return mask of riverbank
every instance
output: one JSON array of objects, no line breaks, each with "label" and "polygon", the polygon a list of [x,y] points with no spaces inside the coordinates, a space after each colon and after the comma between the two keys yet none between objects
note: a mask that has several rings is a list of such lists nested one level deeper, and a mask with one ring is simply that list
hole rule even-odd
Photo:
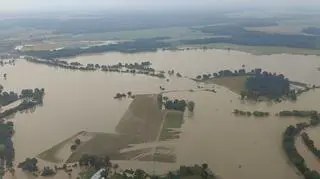
[{"label": "riverbank", "polygon": [[300,55],[309,55],[320,56],[320,49],[310,49],[285,47],[267,46],[257,46],[239,45],[223,43],[219,43],[215,44],[195,45],[183,45],[177,48],[181,48],[181,50],[197,50],[195,49],[203,50],[216,49],[230,51],[238,51],[260,56],[265,55],[283,54]]}]

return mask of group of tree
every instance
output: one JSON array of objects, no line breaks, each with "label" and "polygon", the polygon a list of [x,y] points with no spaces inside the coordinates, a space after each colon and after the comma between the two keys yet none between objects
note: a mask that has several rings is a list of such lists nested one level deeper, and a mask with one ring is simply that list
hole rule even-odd
[{"label": "group of tree", "polygon": [[[193,166],[182,166],[176,171],[168,172],[167,174],[159,176],[157,175],[152,175],[148,173],[141,169],[135,169],[137,170],[130,169],[126,169],[119,172],[116,170],[120,167],[116,164],[112,164],[109,157],[100,157],[89,155],[83,155],[79,161],[80,166],[85,166],[93,168],[96,172],[100,170],[100,177],[109,178],[127,179],[125,178],[142,179],[152,178],[157,179],[171,179],[187,177],[196,177],[196,178],[200,177],[206,179],[216,179],[216,176],[212,173],[207,164],[202,164],[202,166],[197,165]],[[92,173],[92,175],[96,173]]]},{"label": "group of tree", "polygon": [[19,111],[22,111],[33,108],[42,103],[42,101],[36,101],[24,100],[22,103],[17,106],[4,111],[0,113],[0,119],[7,117],[14,114]]},{"label": "group of tree", "polygon": [[54,59],[41,60],[34,57],[24,57],[27,61],[40,64],[44,64],[50,66],[56,67],[73,70],[88,71],[94,71],[99,70],[105,72],[114,72],[123,73],[140,74],[161,78],[165,78],[165,74],[157,72],[154,69],[150,67],[151,63],[147,61],[147,62],[125,64],[119,63],[115,65],[108,65],[90,64],[84,65],[78,62],[73,62],[69,63],[66,61]]},{"label": "group of tree", "polygon": [[317,116],[318,114],[318,112],[314,110],[294,110],[290,111],[283,111],[279,112],[279,116],[284,117],[308,117]]},{"label": "group of tree", "polygon": [[38,160],[35,158],[26,158],[25,161],[22,162],[18,164],[18,168],[21,168],[23,171],[34,172],[38,171],[39,169],[37,165],[38,164]]},{"label": "group of tree", "polygon": [[7,105],[19,99],[19,98],[18,94],[12,91],[11,90],[8,94],[8,92],[3,92],[1,89],[0,94],[0,105],[3,106]]},{"label": "group of tree", "polygon": [[[311,121],[310,124],[306,123],[300,123],[295,126],[290,125],[290,126],[286,128],[285,132],[283,134],[283,139],[282,141],[284,150],[292,164],[296,166],[296,167],[303,175],[305,179],[320,179],[320,175],[317,171],[313,171],[308,168],[303,157],[299,154],[295,146],[295,137],[304,129],[310,126],[311,126]],[[319,118],[316,119],[319,120]]]},{"label": "group of tree", "polygon": [[320,150],[319,150],[315,147],[314,142],[312,139],[310,139],[309,135],[305,132],[304,131],[301,135],[302,138],[305,144],[312,153],[319,159],[320,159]]},{"label": "group of tree", "polygon": [[127,95],[124,93],[120,94],[122,93],[118,93],[112,98],[117,99],[121,99],[126,97]]},{"label": "group of tree", "polygon": [[83,154],[79,160],[79,165],[82,166],[87,166],[95,168],[97,170],[98,170],[102,168],[111,168],[112,166],[110,159],[108,156],[104,157],[94,156],[96,155],[90,155],[84,154],[84,156]]},{"label": "group of tree", "polygon": [[74,144],[72,144],[70,148],[72,150],[70,151],[75,151],[81,143],[81,140],[77,138],[76,140],[75,138]]},{"label": "group of tree", "polygon": [[290,87],[289,80],[284,78],[282,75],[257,75],[247,78],[247,79],[245,83],[246,90],[247,90],[245,95],[247,98],[251,98],[255,99],[261,96],[267,97],[273,99],[279,98],[283,96],[288,94],[290,91]]},{"label": "group of tree", "polygon": [[236,115],[245,116],[252,116],[252,115],[256,117],[266,117],[270,116],[270,113],[268,112],[255,111],[253,112],[248,111],[244,111],[236,109],[232,112]]},{"label": "group of tree", "polygon": [[[218,26],[207,26],[199,28],[194,29],[202,32],[217,35],[226,36],[224,37],[211,37],[199,39],[195,39],[181,40],[180,43],[189,45],[196,44],[202,44],[200,45],[219,43],[226,43],[240,45],[250,45],[257,46],[255,45],[270,46],[279,46],[301,48],[318,48],[317,43],[320,38],[319,36],[313,36],[301,34],[290,34],[270,33],[254,31],[247,30],[244,26],[240,25],[222,25]],[[315,34],[313,33],[318,33],[319,29],[313,28],[304,30],[305,32]]]},{"label": "group of tree", "polygon": [[41,172],[41,176],[52,176],[56,174],[56,170],[53,169],[47,166],[43,166],[45,167],[41,170],[39,170],[38,164],[38,160],[35,158],[26,158],[25,161],[22,162],[18,164],[18,168],[20,168],[24,171],[30,172],[32,173],[40,171]]},{"label": "group of tree", "polygon": [[0,85],[0,105],[2,106],[7,105],[22,98],[23,99],[31,99],[40,102],[44,101],[43,100],[44,92],[44,88],[40,89],[36,88],[34,90],[32,89],[22,89],[21,94],[19,95],[11,90],[8,94],[8,92],[3,91],[3,87],[4,86]]},{"label": "group of tree", "polygon": [[46,166],[42,169],[41,174],[41,176],[52,176],[56,174],[56,171],[53,169],[47,166]]},{"label": "group of tree", "polygon": [[188,101],[187,106],[189,111],[192,112],[194,111],[195,103],[192,101]]},{"label": "group of tree", "polygon": [[23,98],[24,99],[36,101],[36,102],[41,103],[43,102],[43,99],[45,92],[44,88],[38,89],[40,88],[35,88],[34,90],[32,89],[24,89],[21,91],[20,98]]},{"label": "group of tree", "polygon": [[180,100],[177,99],[173,100],[166,100],[164,103],[164,105],[165,109],[170,110],[175,110],[184,112],[187,105],[186,101],[184,100]]},{"label": "group of tree", "polygon": [[10,121],[5,123],[3,122],[0,123],[0,152],[1,164],[0,168],[4,168],[4,161],[6,165],[6,167],[10,167],[9,168],[13,166],[14,152],[13,143],[11,137],[12,137],[14,133],[13,122]]},{"label": "group of tree", "polygon": [[208,73],[196,76],[196,79],[199,80],[207,80],[211,78],[227,77],[238,76],[249,76],[247,77],[254,76],[278,76],[283,78],[285,77],[281,74],[277,75],[276,73],[266,72],[268,71],[262,71],[262,69],[260,68],[256,68],[249,71],[244,70],[246,69],[232,70],[234,71],[230,70],[226,69],[227,70],[221,70],[217,72],[212,73]]}]

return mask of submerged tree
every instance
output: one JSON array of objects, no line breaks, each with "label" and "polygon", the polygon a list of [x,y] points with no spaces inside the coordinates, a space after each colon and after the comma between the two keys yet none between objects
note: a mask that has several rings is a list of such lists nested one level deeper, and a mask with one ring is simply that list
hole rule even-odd
[{"label": "submerged tree", "polygon": [[189,101],[187,105],[189,111],[192,112],[194,111],[195,103],[193,101]]}]

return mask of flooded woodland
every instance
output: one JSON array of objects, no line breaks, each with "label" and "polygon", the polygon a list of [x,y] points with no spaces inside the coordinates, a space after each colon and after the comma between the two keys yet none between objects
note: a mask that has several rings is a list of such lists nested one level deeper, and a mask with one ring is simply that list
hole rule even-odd
[{"label": "flooded woodland", "polygon": [[[113,98],[116,93],[126,93],[130,91],[134,94],[155,94],[163,92],[158,86],[164,87],[167,91],[177,91],[163,94],[171,98],[181,98],[195,102],[194,112],[185,111],[183,124],[180,130],[180,138],[172,141],[175,149],[176,163],[166,163],[131,161],[118,161],[120,168],[130,167],[134,168],[138,167],[150,172],[161,173],[173,168],[177,168],[181,165],[192,165],[196,163],[207,163],[214,172],[223,179],[231,179],[235,178],[244,179],[302,179],[297,170],[289,161],[282,147],[282,133],[289,125],[309,120],[305,118],[288,117],[283,118],[273,115],[283,110],[313,110],[320,111],[320,90],[316,89],[302,94],[296,102],[284,101],[280,103],[266,102],[253,102],[240,100],[240,96],[223,87],[212,84],[197,83],[187,78],[179,78],[175,76],[168,76],[169,80],[137,74],[128,74],[94,71],[77,71],[31,63],[23,59],[15,61],[15,66],[5,66],[1,68],[1,73],[7,73],[7,79],[0,79],[1,83],[6,90],[18,91],[24,88],[31,88],[42,87],[46,89],[43,105],[32,111],[19,112],[10,120],[14,122],[14,132],[13,140],[15,151],[15,165],[28,157],[34,157],[46,150],[68,138],[82,131],[102,133],[114,133],[119,122],[126,112],[133,99],[127,98],[119,100]],[[317,69],[320,65],[319,57],[283,54],[258,56],[236,51],[212,50],[191,50],[189,51],[162,51],[150,53],[123,54],[119,53],[94,54],[64,60],[71,62],[77,61],[83,64],[93,63],[108,65],[150,61],[154,69],[166,71],[173,69],[187,77],[194,77],[199,74],[216,72],[223,69],[238,70],[244,65],[246,69],[261,68],[271,72],[282,73],[291,80],[311,84],[320,85],[320,73]],[[298,138],[296,145],[298,151],[305,159],[310,168],[320,172],[320,163]],[[270,116],[265,118],[245,117],[237,117],[231,112],[235,109],[251,111],[258,110],[270,112]],[[320,131],[316,128],[306,130],[314,141],[316,146],[320,147]],[[24,174],[21,170],[17,169],[14,177],[6,174],[5,178],[29,179],[34,176]],[[190,92],[189,89],[197,89],[198,85],[210,88],[214,87],[216,93],[205,91],[198,91]],[[59,173],[52,178],[62,179],[69,177],[64,173]],[[71,177],[76,178],[76,174]]]}]

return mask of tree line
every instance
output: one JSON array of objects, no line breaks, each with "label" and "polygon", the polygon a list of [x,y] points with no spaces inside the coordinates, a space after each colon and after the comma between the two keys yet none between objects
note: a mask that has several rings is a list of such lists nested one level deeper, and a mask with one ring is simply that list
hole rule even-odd
[{"label": "tree line", "polygon": [[314,142],[309,136],[306,132],[303,132],[301,135],[302,138],[305,144],[312,153],[319,159],[320,159],[320,150],[315,147]]},{"label": "tree line", "polygon": [[138,39],[131,41],[126,41],[113,44],[104,45],[90,46],[86,48],[65,48],[57,50],[30,51],[19,52],[23,55],[31,56],[43,59],[47,59],[68,58],[76,56],[83,54],[93,53],[114,52],[130,53],[145,52],[154,52],[158,50],[156,49],[163,48],[170,46],[170,43],[163,41],[167,37],[157,37],[159,38],[142,39]]},{"label": "tree line", "polygon": [[161,175],[152,175],[148,173],[141,169],[135,169],[137,170],[130,169],[126,169],[119,172],[116,170],[120,167],[116,164],[112,164],[109,157],[100,157],[92,155],[86,155],[86,154],[81,157],[79,161],[79,165],[93,168],[95,172],[101,169],[104,170],[100,173],[100,177],[109,178],[128,179],[126,178],[139,179],[145,179],[149,178],[158,179],[168,179],[188,177],[200,177],[206,179],[216,179],[217,177],[212,173],[207,164],[202,164],[201,166],[197,165],[191,166],[182,166],[176,171],[172,171],[160,176]]},{"label": "tree line", "polygon": [[14,132],[14,126],[13,122],[1,122],[0,125],[0,166],[0,170],[3,171],[5,167],[11,168],[13,166],[14,154],[13,141],[12,143],[11,137],[13,136]]},{"label": "tree line", "polygon": [[[312,119],[309,123],[299,123],[295,126],[291,125],[287,127],[283,134],[283,138],[282,142],[283,148],[287,155],[290,161],[301,173],[304,177],[306,179],[320,179],[320,174],[316,171],[310,170],[307,166],[304,159],[298,152],[295,146],[295,137],[304,129],[308,127],[318,125],[320,120],[319,116],[317,115],[312,117]],[[312,120],[315,120],[318,122],[312,122]]]},{"label": "tree line", "polygon": [[270,113],[268,112],[256,111],[252,112],[248,111],[244,111],[236,109],[232,112],[236,115],[243,116],[252,116],[252,115],[256,117],[266,117],[270,116]]},{"label": "tree line", "polygon": [[227,77],[236,76],[246,76],[247,78],[245,82],[245,90],[240,92],[241,98],[242,99],[246,98],[251,99],[258,99],[260,96],[267,97],[270,99],[278,99],[284,96],[288,97],[289,99],[296,100],[298,93],[294,90],[290,90],[290,83],[287,77],[286,79],[283,74],[278,74],[264,71],[260,68],[255,68],[248,72],[244,69],[236,70],[233,71],[229,70],[222,70],[216,73],[210,73],[196,76],[195,80],[200,81],[205,81],[211,78]]},{"label": "tree line", "polygon": [[88,71],[94,71],[99,70],[105,72],[112,72],[125,73],[138,74],[142,74],[154,77],[162,78],[166,78],[165,77],[164,73],[158,72],[157,73],[155,69],[149,66],[152,64],[149,62],[133,63],[129,63],[131,64],[125,63],[126,64],[119,63],[115,65],[108,65],[92,64],[88,64],[84,65],[78,62],[74,62],[68,63],[67,61],[59,60],[42,60],[32,57],[25,57],[26,60],[30,62],[40,64],[44,64],[50,66],[56,67],[73,70]]},{"label": "tree line", "polygon": [[319,113],[317,111],[313,110],[293,110],[291,111],[280,111],[278,115],[282,117],[310,117],[315,116]]},{"label": "tree line", "polygon": [[[317,45],[320,38],[319,36],[312,36],[300,34],[290,34],[270,33],[254,31],[246,30],[245,27],[237,25],[222,25],[218,26],[207,26],[200,28],[194,29],[205,33],[223,36],[228,36],[226,37],[212,37],[199,39],[181,40],[180,43],[185,44],[207,44],[222,43],[226,43],[240,45],[263,46],[279,46],[299,48],[309,48],[314,49],[319,48]],[[306,29],[303,31],[314,33],[318,33],[318,29],[311,28],[313,29]]]},{"label": "tree line", "polygon": [[164,100],[163,104],[165,108],[165,109],[170,110],[175,110],[179,111],[184,112],[187,107],[190,112],[193,112],[195,107],[195,103],[192,101],[187,101],[183,99],[181,100],[177,99],[171,100],[166,97],[163,97]]}]

